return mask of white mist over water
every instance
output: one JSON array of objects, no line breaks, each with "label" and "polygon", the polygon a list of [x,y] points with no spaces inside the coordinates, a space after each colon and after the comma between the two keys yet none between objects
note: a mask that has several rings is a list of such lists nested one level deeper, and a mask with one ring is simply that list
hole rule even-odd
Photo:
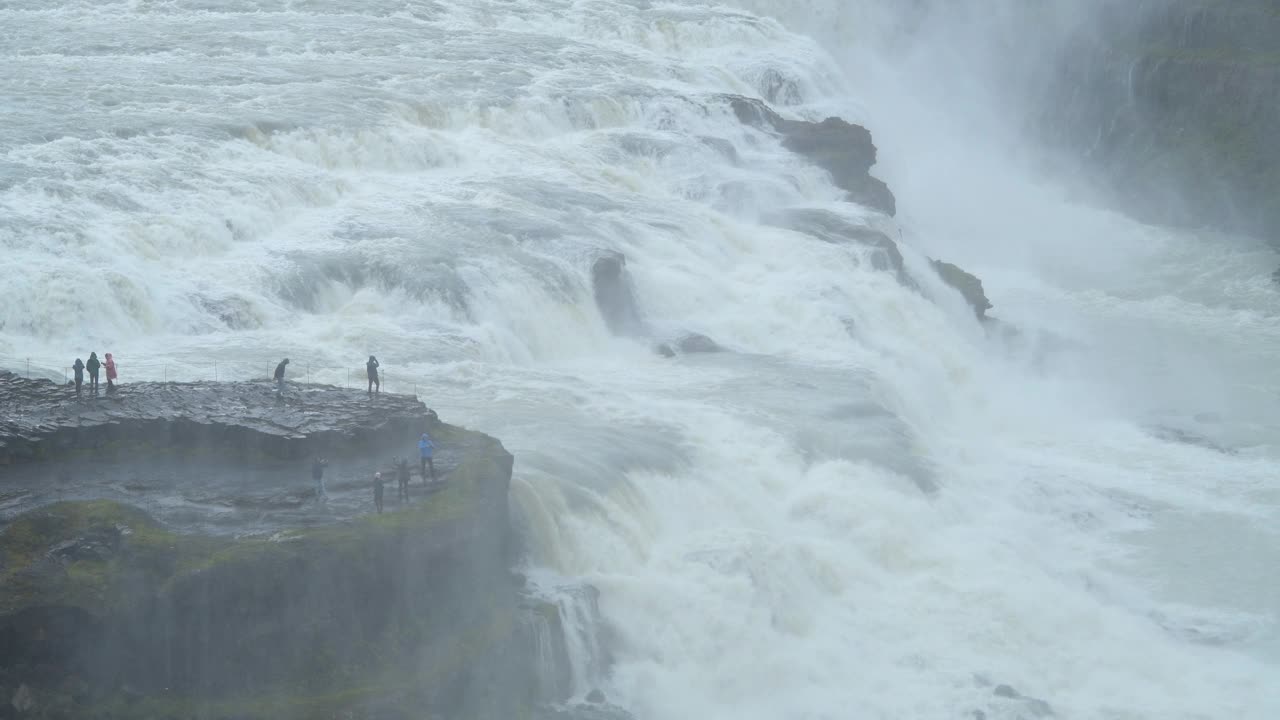
[{"label": "white mist over water", "polygon": [[[578,693],[597,685],[641,718],[901,718],[1016,717],[1022,707],[994,697],[975,675],[1049,701],[1063,718],[1273,718],[1280,712],[1280,587],[1274,577],[1280,501],[1276,431],[1280,313],[1264,250],[1243,241],[1172,234],[1074,204],[1033,174],[1034,153],[1015,138],[984,67],[967,52],[981,27],[923,47],[887,34],[894,25],[875,3],[742,3],[748,10],[638,2],[244,2],[2,3],[0,87],[0,266],[0,357],[41,359],[51,369],[93,349],[115,352],[125,379],[199,373],[215,359],[229,373],[264,375],[281,355],[318,367],[355,366],[372,352],[444,416],[499,436],[517,456],[516,498],[529,527],[531,575],[542,584],[595,584],[615,666],[600,678],[578,657]],[[781,77],[793,91],[784,113],[816,119],[834,113],[869,126],[882,153],[876,171],[898,194],[906,260],[926,292],[908,291],[853,249],[756,223],[771,211],[804,206],[880,223],[774,140],[739,124],[717,93],[765,94]],[[589,266],[602,248],[623,251],[654,338],[703,331],[733,352],[665,360],[644,342],[611,337],[592,300]],[[997,315],[1020,330],[1018,339],[989,338],[959,299],[925,271],[925,254],[958,263],[983,278]],[[1234,455],[1168,438],[1170,429],[1234,450]],[[737,162],[706,139],[731,142]]]}]

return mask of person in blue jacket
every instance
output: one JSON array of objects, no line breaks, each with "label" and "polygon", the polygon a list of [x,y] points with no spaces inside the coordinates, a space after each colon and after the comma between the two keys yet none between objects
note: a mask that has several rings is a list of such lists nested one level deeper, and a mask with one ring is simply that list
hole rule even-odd
[{"label": "person in blue jacket", "polygon": [[427,473],[430,468],[430,478],[433,483],[436,478],[432,458],[434,447],[433,443],[428,434],[424,431],[418,443],[418,447],[420,452],[420,474],[422,475],[425,485],[428,477]]}]

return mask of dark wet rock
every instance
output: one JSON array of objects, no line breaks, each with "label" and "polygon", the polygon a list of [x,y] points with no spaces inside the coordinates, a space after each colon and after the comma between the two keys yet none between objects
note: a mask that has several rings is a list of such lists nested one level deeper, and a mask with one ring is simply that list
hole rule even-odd
[{"label": "dark wet rock", "polygon": [[605,694],[597,688],[589,692],[585,698],[588,703],[599,704],[607,702]]},{"label": "dark wet rock", "polygon": [[1280,13],[1272,0],[1235,0],[1228,2],[1169,0],[1155,3],[1119,3],[1100,5],[1096,27],[1084,27],[1064,49],[1064,61],[1056,62],[1048,82],[1038,83],[1040,126],[1047,137],[1085,161],[1105,189],[1107,200],[1151,223],[1247,233],[1280,244],[1280,203],[1275,203],[1275,189],[1280,181],[1280,145],[1274,141],[1280,131]]},{"label": "dark wet rock", "polygon": [[1181,428],[1162,425],[1158,425],[1150,428],[1151,433],[1158,438],[1167,441],[1199,447],[1227,455],[1237,454],[1235,450],[1223,446],[1199,433]]},{"label": "dark wet rock", "polygon": [[645,325],[641,317],[630,278],[626,268],[626,258],[622,253],[610,252],[594,261],[592,268],[592,279],[594,295],[598,307],[609,329],[615,334],[629,336],[641,335],[645,333]]},{"label": "dark wet rock", "polygon": [[655,352],[664,357],[673,358],[680,354],[723,353],[726,349],[707,336],[697,333],[688,333],[671,342],[665,342],[655,346]]},{"label": "dark wet rock", "polygon": [[0,370],[0,406],[7,409],[0,417],[0,465],[45,461],[92,453],[97,461],[153,451],[225,459],[294,459],[318,452],[335,454],[380,444],[383,439],[412,437],[439,420],[412,396],[384,394],[373,404],[365,394],[331,386],[291,384],[282,403],[276,401],[271,382],[213,383],[123,383],[113,395],[86,393],[78,402],[72,389],[42,380],[29,380]]},{"label": "dark wet rock", "polygon": [[792,74],[787,74],[776,68],[768,68],[762,72],[754,82],[755,87],[768,102],[777,105],[797,105],[804,101],[802,82],[799,76]]},{"label": "dark wet rock", "polygon": [[545,706],[537,710],[534,716],[536,720],[634,720],[633,716],[623,708],[606,703],[577,703],[562,707],[553,707]]},{"label": "dark wet rock", "polygon": [[1055,713],[1049,703],[1039,699],[1022,695],[1009,685],[1002,684],[996,686],[993,690],[993,695],[1000,698],[1018,702],[1026,712],[1030,713],[1030,717],[1039,718],[1053,717]]},{"label": "dark wet rock", "polygon": [[874,228],[854,223],[829,210],[805,208],[792,208],[764,218],[766,223],[808,234],[830,243],[859,245],[872,250],[869,261],[875,269],[893,273],[903,285],[914,289],[918,286],[906,273],[903,256],[896,242],[883,232]]},{"label": "dark wet rock", "polygon": [[262,319],[256,309],[248,300],[234,296],[214,298],[196,294],[193,299],[196,304],[219,321],[223,325],[227,328],[235,330],[256,329],[262,326]]},{"label": "dark wet rock", "polygon": [[693,353],[712,353],[723,352],[724,348],[710,338],[704,335],[696,333],[691,333],[682,337],[676,341],[676,346],[680,352],[688,354]]},{"label": "dark wet rock", "polygon": [[1280,284],[1280,268],[1276,269],[1271,276],[1273,282],[1279,284]]},{"label": "dark wet rock", "polygon": [[[494,439],[443,423],[416,398],[295,385],[285,403],[276,403],[266,382],[125,385],[117,395],[79,402],[63,386],[2,375],[5,498],[0,525],[0,684],[25,687],[38,716],[51,719],[101,717],[104,707],[121,711],[112,717],[201,717],[213,720],[322,717],[513,717],[537,700],[535,661],[517,631],[517,597],[508,572],[514,557],[507,499],[513,457]],[[370,515],[368,477],[427,427],[432,431],[444,482],[428,492],[415,482],[410,503]],[[310,484],[305,460],[319,451],[353,469],[349,479],[335,476],[328,506],[288,527],[263,527],[252,519],[266,512],[245,497],[279,495],[277,467],[296,484]],[[203,533],[209,506],[225,500],[235,533]],[[347,506],[339,489],[349,481],[360,500]],[[195,501],[161,502],[173,496],[210,498],[192,513]]]},{"label": "dark wet rock", "polygon": [[722,138],[704,136],[699,138],[702,143],[713,149],[736,166],[740,164],[741,159],[737,150],[731,142]]},{"label": "dark wet rock", "polygon": [[975,276],[952,264],[937,260],[931,260],[932,266],[944,282],[958,290],[973,309],[977,317],[981,320],[986,320],[986,311],[993,307],[986,296],[981,280]]},{"label": "dark wet rock", "polygon": [[776,132],[782,139],[783,145],[792,151],[807,158],[830,173],[835,184],[847,192],[854,201],[891,216],[896,215],[896,199],[885,183],[868,173],[876,161],[877,151],[869,131],[862,127],[832,116],[820,122],[814,122],[784,119],[760,100],[737,96],[725,96],[740,122],[759,129]]}]

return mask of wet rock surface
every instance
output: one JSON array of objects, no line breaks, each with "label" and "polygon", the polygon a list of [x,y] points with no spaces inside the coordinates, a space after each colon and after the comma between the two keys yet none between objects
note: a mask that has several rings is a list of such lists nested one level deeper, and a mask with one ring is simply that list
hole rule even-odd
[{"label": "wet rock surface", "polygon": [[598,307],[608,327],[614,334],[628,336],[637,336],[645,334],[646,328],[642,319],[626,267],[626,258],[622,253],[610,252],[595,260],[592,266],[592,277],[594,297]]},{"label": "wet rock surface", "polygon": [[[0,523],[32,508],[58,500],[111,499],[142,508],[175,529],[224,534],[264,534],[287,528],[331,523],[373,511],[372,475],[380,470],[387,479],[387,508],[397,508],[394,459],[404,457],[412,469],[409,498],[416,503],[439,491],[444,483],[430,484],[418,475],[416,440],[426,430],[436,439],[435,470],[442,481],[468,456],[498,451],[497,440],[446,425],[417,398],[386,393],[370,397],[363,391],[329,386],[290,384],[281,402],[269,382],[123,384],[115,394],[77,397],[71,388],[0,372]],[[322,488],[312,478],[311,461],[318,456],[327,459]]]},{"label": "wet rock surface", "polygon": [[739,120],[746,125],[778,133],[785,147],[811,161],[828,172],[837,186],[846,191],[853,200],[865,206],[892,216],[896,214],[896,199],[886,184],[870,174],[870,168],[875,164],[877,151],[869,131],[862,127],[832,116],[819,122],[792,120],[781,117],[763,101],[739,96],[724,96]]},{"label": "wet rock surface", "polygon": [[905,287],[917,288],[915,282],[907,275],[901,251],[897,243],[881,230],[865,225],[859,225],[828,210],[805,208],[792,208],[764,219],[768,224],[808,234],[830,243],[858,245],[869,250],[869,261],[874,269],[892,273]]},{"label": "wet rock surface", "polygon": [[383,437],[399,437],[425,429],[424,423],[436,421],[433,413],[414,397],[388,394],[375,395],[331,386],[290,384],[280,399],[269,382],[213,383],[145,383],[120,385],[115,392],[76,395],[73,387],[42,380],[29,380],[0,370],[0,465],[64,458],[88,450],[100,458],[128,455],[140,447],[159,446],[247,460],[296,458],[315,450],[339,451],[362,447]]},{"label": "wet rock surface", "polygon": [[977,277],[952,264],[937,260],[931,260],[932,266],[944,282],[958,290],[974,311],[979,320],[987,320],[986,311],[993,307],[987,297],[981,280]]},{"label": "wet rock surface", "polygon": [[[0,431],[8,463],[0,466],[0,685],[14,711],[46,718],[205,718],[424,717],[506,717],[537,702],[534,657],[517,632],[517,590],[509,573],[514,554],[507,497],[514,458],[495,439],[443,423],[417,399],[316,386],[292,386],[280,402],[267,383],[140,384],[123,387],[117,395],[78,399],[69,388],[4,375]],[[371,473],[390,472],[393,453],[411,457],[423,429],[435,438],[437,484],[413,477],[408,503],[391,502],[396,482],[387,482],[387,513],[374,514]],[[322,455],[330,460],[323,487],[312,480],[310,459]]]},{"label": "wet rock surface", "polygon": [[1200,0],[1170,0],[1159,3],[1115,3],[1104,7],[1098,27],[1080,33],[1067,48],[1069,62],[1060,62],[1040,92],[1042,132],[1051,140],[1087,159],[1117,205],[1149,222],[1248,233],[1280,246],[1280,205],[1273,200],[1280,173],[1280,147],[1274,140],[1280,130],[1280,14],[1270,0],[1207,2]]}]

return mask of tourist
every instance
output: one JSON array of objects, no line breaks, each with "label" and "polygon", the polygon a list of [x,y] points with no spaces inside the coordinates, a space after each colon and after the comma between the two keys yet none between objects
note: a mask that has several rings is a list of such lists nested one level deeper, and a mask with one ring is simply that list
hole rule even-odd
[{"label": "tourist", "polygon": [[312,466],[312,477],[316,485],[316,493],[317,499],[323,499],[326,495],[323,479],[324,470],[327,465],[327,460],[318,457],[314,459]]},{"label": "tourist", "polygon": [[424,431],[418,443],[418,447],[420,451],[420,473],[426,486],[428,477],[427,473],[429,467],[430,470],[430,478],[433,483],[436,478],[432,458],[434,446],[428,434]]},{"label": "tourist", "polygon": [[74,372],[74,382],[76,390],[76,394],[78,398],[81,396],[85,365],[80,358],[77,357],[72,367]]},{"label": "tourist", "polygon": [[376,509],[378,514],[382,514],[383,510],[383,506],[384,486],[381,472],[375,472],[374,481],[374,498]]},{"label": "tourist", "polygon": [[277,385],[277,394],[283,396],[285,384],[285,373],[286,367],[290,362],[288,358],[284,358],[276,367],[274,373],[274,379]]},{"label": "tourist", "polygon": [[88,361],[85,366],[89,374],[91,390],[91,393],[97,394],[99,385],[99,372],[101,364],[95,352],[91,352]]},{"label": "tourist", "polygon": [[114,382],[117,378],[117,370],[112,353],[105,353],[105,365],[107,384],[107,393],[110,394],[114,392],[115,385]]},{"label": "tourist", "polygon": [[397,460],[398,496],[401,502],[409,502],[409,492],[410,470],[407,460],[402,457]]},{"label": "tourist", "polygon": [[380,363],[372,354],[366,364],[368,383],[368,394],[372,395],[376,388],[378,393],[380,393],[380,386],[379,371]]}]

